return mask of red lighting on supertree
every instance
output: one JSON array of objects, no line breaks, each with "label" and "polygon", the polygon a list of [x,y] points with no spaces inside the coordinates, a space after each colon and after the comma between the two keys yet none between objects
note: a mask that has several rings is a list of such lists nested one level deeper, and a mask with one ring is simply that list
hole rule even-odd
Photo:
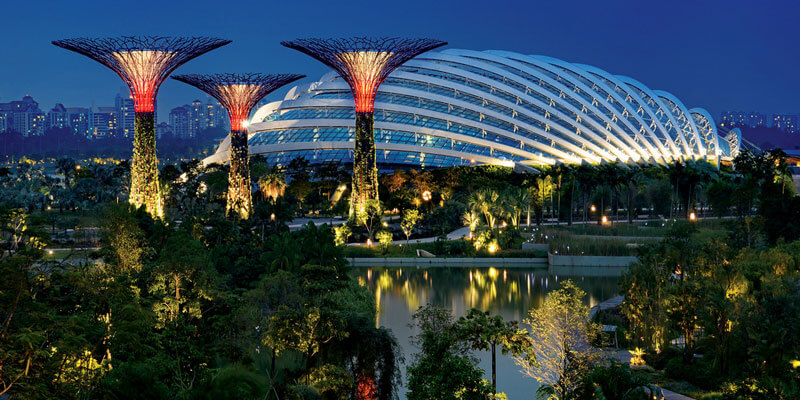
[{"label": "red lighting on supertree", "polygon": [[410,59],[422,53],[444,45],[447,42],[431,39],[383,38],[355,38],[329,39],[302,39],[280,43],[284,46],[298,50],[313,57],[334,69],[349,84],[354,97],[356,112],[372,112],[375,98],[378,88],[389,75],[394,70]]}]

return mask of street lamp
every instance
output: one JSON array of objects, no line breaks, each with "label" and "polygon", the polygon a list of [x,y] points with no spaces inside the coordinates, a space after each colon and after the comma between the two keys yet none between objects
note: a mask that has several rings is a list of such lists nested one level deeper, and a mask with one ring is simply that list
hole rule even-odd
[{"label": "street lamp", "polygon": [[697,217],[695,212],[691,212],[689,215],[689,219],[692,221],[696,221]]}]

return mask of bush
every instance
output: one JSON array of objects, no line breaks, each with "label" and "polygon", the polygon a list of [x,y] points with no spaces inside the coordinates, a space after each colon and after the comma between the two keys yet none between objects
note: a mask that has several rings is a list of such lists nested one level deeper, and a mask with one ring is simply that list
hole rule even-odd
[{"label": "bush", "polygon": [[376,238],[378,239],[381,251],[385,255],[388,251],[388,249],[392,242],[393,238],[393,234],[389,231],[384,230],[376,233]]},{"label": "bush", "polygon": [[668,361],[676,357],[681,357],[681,351],[673,347],[665,347],[661,353],[648,353],[643,356],[647,364],[657,370],[664,370],[665,367]]},{"label": "bush", "polygon": [[693,363],[689,364],[684,363],[682,357],[672,357],[666,364],[664,368],[665,374],[669,377],[678,380],[683,380],[691,383],[701,388],[709,390],[718,387],[720,380],[713,367],[702,360],[697,360]]}]

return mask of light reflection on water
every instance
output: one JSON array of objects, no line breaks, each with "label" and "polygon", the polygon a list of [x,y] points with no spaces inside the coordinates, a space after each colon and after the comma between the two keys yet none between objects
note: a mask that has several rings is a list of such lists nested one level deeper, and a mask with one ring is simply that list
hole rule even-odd
[{"label": "light reflection on water", "polygon": [[[406,267],[390,268],[353,268],[351,274],[363,285],[375,294],[378,313],[376,325],[390,328],[399,342],[408,366],[417,349],[410,344],[410,336],[415,334],[408,325],[411,321],[411,314],[421,306],[430,303],[448,308],[458,317],[464,315],[468,309],[475,308],[501,315],[507,320],[520,320],[525,318],[529,309],[540,305],[548,293],[561,285],[557,283],[570,278],[588,294],[584,302],[591,306],[617,295],[617,277],[550,276],[546,269],[508,268],[481,268],[443,267],[421,268]],[[510,399],[532,399],[538,384],[533,380],[522,376],[512,359],[498,353],[498,390],[506,392]],[[490,379],[490,358],[488,352],[479,352],[480,366],[486,372],[485,378]]]}]

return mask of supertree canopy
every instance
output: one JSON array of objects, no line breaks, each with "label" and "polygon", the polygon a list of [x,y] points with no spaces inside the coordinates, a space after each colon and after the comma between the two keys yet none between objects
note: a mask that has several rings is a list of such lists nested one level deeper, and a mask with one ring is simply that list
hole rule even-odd
[{"label": "supertree canopy", "polygon": [[351,217],[364,208],[366,201],[370,199],[378,199],[378,175],[375,157],[373,106],[378,88],[391,72],[410,59],[422,53],[446,44],[446,42],[429,39],[383,38],[344,38],[340,39],[300,39],[280,44],[307,54],[336,70],[349,85],[354,97],[356,116],[355,146],[353,155],[354,169],[350,213]]},{"label": "supertree canopy", "polygon": [[192,85],[204,91],[218,100],[228,111],[231,127],[231,141],[229,182],[227,196],[227,213],[235,212],[240,218],[248,219],[252,207],[246,123],[251,111],[263,97],[280,87],[286,84],[305,77],[305,75],[287,74],[269,74],[247,73],[242,74],[180,75],[174,76],[173,79]]},{"label": "supertree canopy", "polygon": [[103,64],[118,74],[129,87],[135,106],[135,133],[131,172],[130,203],[139,206],[144,205],[150,214],[157,217],[163,216],[163,206],[159,188],[155,141],[154,103],[160,85],[176,68],[188,61],[204,53],[230,43],[230,41],[216,38],[199,37],[123,36],[110,38],[78,38],[53,41],[54,45],[79,53]]}]

